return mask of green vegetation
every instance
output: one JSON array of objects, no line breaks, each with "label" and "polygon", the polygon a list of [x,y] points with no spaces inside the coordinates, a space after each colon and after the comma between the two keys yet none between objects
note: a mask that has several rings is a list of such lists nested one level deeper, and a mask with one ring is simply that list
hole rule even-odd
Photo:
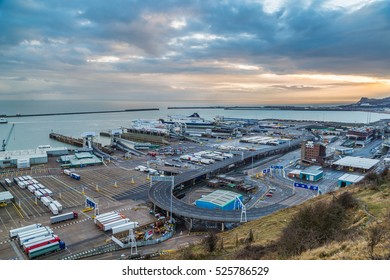
[{"label": "green vegetation", "polygon": [[169,259],[390,259],[390,175],[386,171],[379,175],[369,174],[365,180],[358,185],[346,187],[338,191],[314,198],[301,205],[286,209],[255,221],[246,223],[230,231],[217,234],[213,233],[200,244],[193,245],[163,257]]}]

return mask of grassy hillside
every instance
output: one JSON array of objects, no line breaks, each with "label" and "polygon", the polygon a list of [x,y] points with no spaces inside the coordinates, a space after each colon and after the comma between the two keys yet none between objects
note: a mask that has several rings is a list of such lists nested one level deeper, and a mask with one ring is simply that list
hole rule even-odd
[{"label": "grassy hillside", "polygon": [[211,233],[202,244],[191,245],[186,248],[164,256],[165,259],[351,259],[390,259],[390,175],[386,172],[380,175],[370,174],[366,180],[358,185],[344,188],[338,191],[314,198],[301,205],[280,211],[271,215],[245,224],[230,231],[216,234]]}]

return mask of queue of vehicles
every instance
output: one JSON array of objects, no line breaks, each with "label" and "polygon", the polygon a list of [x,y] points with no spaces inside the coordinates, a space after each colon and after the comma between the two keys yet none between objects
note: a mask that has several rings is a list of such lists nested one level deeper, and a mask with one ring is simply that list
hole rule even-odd
[{"label": "queue of vehicles", "polygon": [[34,195],[38,199],[47,207],[48,207],[52,214],[56,215],[60,213],[64,207],[60,204],[57,200],[53,199],[54,192],[49,189],[38,181],[30,176],[20,176],[13,178],[13,182],[9,179],[5,177],[5,182],[7,186],[11,187],[14,183],[22,189],[26,189]]},{"label": "queue of vehicles", "polygon": [[9,233],[10,238],[16,239],[18,243],[26,254],[30,260],[31,259],[51,253],[61,250],[65,249],[65,244],[58,236],[54,234],[53,230],[49,227],[44,227],[40,224],[33,224],[31,225],[22,227],[15,229],[10,230]]}]

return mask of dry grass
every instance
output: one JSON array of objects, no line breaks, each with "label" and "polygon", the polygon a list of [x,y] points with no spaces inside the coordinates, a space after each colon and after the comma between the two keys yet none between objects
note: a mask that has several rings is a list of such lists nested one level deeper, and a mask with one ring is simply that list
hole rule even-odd
[{"label": "dry grass", "polygon": [[[167,259],[244,259],[248,258],[263,259],[280,259],[275,245],[281,236],[283,230],[300,210],[319,201],[325,202],[330,201],[344,192],[350,192],[359,201],[359,207],[348,210],[343,225],[344,237],[330,242],[320,247],[306,251],[297,256],[290,257],[293,259],[301,259],[310,260],[315,259],[344,260],[373,259],[390,259],[390,188],[389,179],[387,178],[382,185],[373,187],[367,182],[363,185],[345,188],[333,194],[329,194],[317,197],[301,205],[279,211],[263,218],[244,224],[230,231],[218,234],[219,243],[216,251],[207,254],[202,245],[194,245],[184,250],[180,250],[163,257]],[[372,233],[375,226],[385,229],[371,252],[369,244],[373,240]],[[251,229],[253,233],[253,242],[248,245],[247,239]],[[221,246],[221,240],[223,240],[223,250]]]}]

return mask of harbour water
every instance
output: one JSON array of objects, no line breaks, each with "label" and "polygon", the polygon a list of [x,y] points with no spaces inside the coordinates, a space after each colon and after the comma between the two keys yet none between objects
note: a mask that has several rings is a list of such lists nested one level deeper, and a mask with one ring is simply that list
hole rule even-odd
[{"label": "harbour water", "polygon": [[[346,122],[353,123],[366,123],[389,118],[390,115],[386,114],[359,112],[309,111],[265,110],[239,110],[205,109],[188,110],[180,109],[168,110],[167,107],[178,104],[165,103],[110,101],[5,101],[0,101],[0,115],[5,114],[9,115],[18,113],[25,114],[89,111],[119,110],[158,107],[159,111],[147,111],[98,114],[22,117],[8,118],[8,124],[0,124],[0,141],[6,138],[13,122],[16,125],[7,146],[7,150],[28,149],[35,148],[39,145],[63,146],[62,143],[49,139],[49,133],[54,132],[79,138],[83,132],[99,132],[111,129],[128,126],[132,119],[156,119],[165,117],[169,115],[189,115],[197,111],[201,117],[210,120],[214,119],[217,115],[228,117],[263,119],[275,118],[282,119]],[[108,139],[104,137],[98,137],[98,141],[104,144],[108,144]],[[190,106],[195,105],[186,103],[180,106]],[[206,107],[211,104],[202,104]]]}]

